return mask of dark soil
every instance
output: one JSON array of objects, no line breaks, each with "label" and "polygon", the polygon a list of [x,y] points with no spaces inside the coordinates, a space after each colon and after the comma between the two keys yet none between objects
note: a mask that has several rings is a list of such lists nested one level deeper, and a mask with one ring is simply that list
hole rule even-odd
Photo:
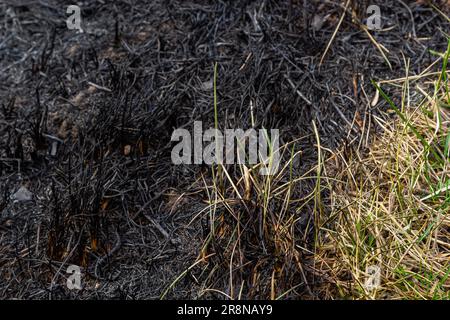
[{"label": "dark soil", "polygon": [[[344,11],[345,1],[148,1],[81,1],[83,34],[66,27],[68,1],[2,0],[0,9],[0,298],[41,299],[75,298],[80,299],[157,299],[173,281],[195,262],[209,231],[208,215],[200,212],[206,207],[204,187],[201,176],[211,180],[210,167],[200,165],[178,166],[171,163],[171,134],[175,128],[192,129],[193,121],[202,120],[205,128],[214,124],[212,79],[214,63],[218,64],[217,92],[220,127],[249,129],[251,104],[254,109],[256,128],[278,128],[281,134],[281,144],[303,137],[295,146],[304,152],[294,173],[300,175],[317,162],[312,120],[317,124],[323,146],[332,149],[359,141],[360,137],[376,130],[372,117],[388,107],[382,100],[375,106],[369,105],[375,91],[370,81],[404,76],[405,60],[410,59],[410,74],[420,73],[435,59],[430,50],[443,52],[447,45],[448,21],[424,1],[404,1],[410,10],[400,1],[353,1],[321,65],[320,60]],[[220,277],[207,278],[212,267],[199,266],[191,269],[167,294],[166,298],[224,298],[220,293],[202,291],[206,286],[230,294],[226,268]],[[285,288],[296,286],[285,298],[321,298],[320,284],[327,280],[310,267],[314,257],[305,252],[303,263],[308,283],[293,270]],[[381,6],[384,31],[370,31],[375,40],[387,48],[391,68],[359,24],[367,18],[366,9],[370,3]],[[305,207],[301,213],[307,218],[297,225],[300,245],[311,250],[314,225],[309,208]],[[84,290],[70,290],[66,287],[67,267],[71,264],[82,266]],[[242,298],[267,298],[267,288],[244,285]],[[13,196],[22,185],[34,194],[31,201],[14,201]],[[250,262],[273,257],[256,247],[250,255]],[[296,193],[300,196],[311,192],[314,185],[305,183]],[[449,13],[444,1],[434,1],[434,5]],[[246,284],[249,275],[242,271],[238,280]],[[219,257],[215,265],[221,267]]]}]

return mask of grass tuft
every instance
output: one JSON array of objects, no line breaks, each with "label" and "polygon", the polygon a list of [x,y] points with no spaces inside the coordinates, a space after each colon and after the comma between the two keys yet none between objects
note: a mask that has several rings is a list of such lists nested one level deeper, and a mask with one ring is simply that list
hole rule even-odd
[{"label": "grass tuft", "polygon": [[[336,173],[331,195],[330,219],[322,226],[316,249],[317,258],[329,282],[323,287],[323,295],[327,298],[376,299],[449,299],[450,249],[450,196],[449,143],[450,111],[445,106],[449,103],[447,62],[450,50],[450,43],[447,52],[441,56],[442,68],[439,76],[413,78],[421,83],[413,89],[408,76],[402,80],[402,107],[397,107],[390,97],[378,84],[374,84],[379,93],[388,103],[398,116],[396,121],[375,119],[383,130],[380,134],[375,135],[369,149],[364,153],[338,151],[333,156],[333,165],[328,161],[328,167]],[[379,271],[379,285],[371,286],[374,275],[368,272],[374,268]],[[410,98],[412,90],[421,95],[421,100],[411,103]]]}]

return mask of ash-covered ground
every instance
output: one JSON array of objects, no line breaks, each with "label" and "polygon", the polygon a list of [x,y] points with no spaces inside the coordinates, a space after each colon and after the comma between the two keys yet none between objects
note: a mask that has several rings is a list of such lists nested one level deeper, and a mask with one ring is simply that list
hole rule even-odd
[{"label": "ash-covered ground", "polygon": [[[256,128],[275,128],[280,130],[282,144],[299,139],[294,148],[303,152],[293,171],[295,175],[302,175],[317,162],[317,147],[311,121],[316,123],[323,147],[333,149],[377,131],[371,118],[388,107],[383,101],[371,106],[375,90],[370,81],[405,76],[405,61],[409,61],[411,75],[423,71],[435,58],[430,50],[443,51],[447,45],[448,21],[425,1],[294,1],[92,1],[2,0],[0,9],[0,299],[156,299],[168,289],[165,298],[225,298],[218,291],[233,295],[225,262],[227,258],[219,243],[213,247],[214,256],[209,263],[194,265],[210,230],[204,183],[212,178],[210,167],[205,165],[174,165],[171,161],[171,134],[177,128],[192,129],[193,121],[203,121],[204,126],[214,126],[213,91],[213,68],[217,62],[218,119],[221,128],[251,128],[252,111]],[[309,205],[294,213],[300,217],[295,227],[299,248],[303,248],[300,273],[297,261],[283,265],[288,271],[281,291],[290,289],[283,298],[321,299],[320,284],[327,281],[312,265],[314,222]],[[266,298],[268,290],[262,278],[272,276],[261,271],[261,280],[252,279],[248,266],[276,264],[278,257],[269,249],[253,245],[251,227],[242,268],[233,271],[242,298]],[[381,7],[383,30],[366,32],[361,25],[369,18],[366,9],[372,3]],[[71,290],[66,287],[67,267],[73,264],[81,267],[83,290]],[[66,8],[73,3],[80,7],[82,33],[68,29]],[[301,198],[315,187],[313,181],[302,184],[293,194]],[[447,1],[432,1],[435,6],[448,13]],[[388,62],[375,43],[383,44]]]}]

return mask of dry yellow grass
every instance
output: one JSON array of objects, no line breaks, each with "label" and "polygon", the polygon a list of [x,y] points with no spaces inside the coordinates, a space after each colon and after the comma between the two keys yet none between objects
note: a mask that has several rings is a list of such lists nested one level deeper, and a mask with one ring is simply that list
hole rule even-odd
[{"label": "dry yellow grass", "polygon": [[[330,282],[322,288],[324,298],[375,299],[450,299],[450,209],[449,132],[450,120],[450,99],[446,66],[449,54],[448,49],[446,54],[441,54],[437,62],[442,64],[442,72],[424,74],[411,80],[408,76],[402,79],[384,82],[383,87],[394,86],[402,89],[401,106],[396,106],[382,91],[380,99],[386,98],[397,115],[396,121],[374,118],[382,130],[374,136],[368,150],[361,152],[345,150],[335,153],[326,166],[328,173],[335,173],[332,183],[330,217],[321,227],[320,236],[317,241],[317,265],[321,275]],[[413,96],[420,97],[421,101],[411,102]]]}]

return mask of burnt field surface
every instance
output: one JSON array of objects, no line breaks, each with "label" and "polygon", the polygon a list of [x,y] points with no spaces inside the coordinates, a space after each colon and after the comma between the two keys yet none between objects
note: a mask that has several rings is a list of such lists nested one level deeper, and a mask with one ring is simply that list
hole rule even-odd
[{"label": "burnt field surface", "polygon": [[[332,149],[366,140],[378,131],[372,116],[381,116],[389,106],[383,100],[372,104],[375,90],[371,82],[403,76],[408,60],[410,74],[419,74],[433,62],[432,51],[443,51],[447,46],[448,21],[434,7],[448,13],[448,2],[443,1],[341,1],[84,1],[76,3],[81,9],[81,33],[66,27],[68,1],[2,0],[0,4],[0,299],[154,299],[162,297],[171,299],[270,298],[273,270],[277,270],[277,292],[285,299],[319,299],[325,296],[321,286],[328,281],[314,263],[315,222],[310,203],[297,202],[288,210],[294,218],[289,242],[295,244],[295,252],[285,253],[274,243],[269,228],[263,228],[256,198],[243,203],[229,192],[229,206],[240,212],[239,219],[223,210],[217,213],[222,233],[211,234],[211,219],[208,203],[213,176],[208,165],[174,165],[171,160],[171,133],[178,128],[192,129],[194,121],[202,121],[204,128],[214,127],[214,66],[217,62],[217,114],[219,128],[272,128],[280,130],[280,146],[296,139],[295,150],[302,154],[292,167],[290,175],[301,176],[317,163],[317,135],[324,148]],[[380,5],[382,12],[383,31],[369,31],[363,26],[367,18],[366,8],[372,4]],[[69,265],[81,266],[82,290],[70,290],[66,285]],[[291,196],[303,200],[315,187],[314,178],[296,185]],[[239,240],[230,249],[231,229],[239,223]],[[231,178],[240,176],[239,168],[229,164],[227,168]],[[273,202],[269,214],[276,222],[279,203]],[[321,197],[326,202],[327,192],[323,191]]]}]

